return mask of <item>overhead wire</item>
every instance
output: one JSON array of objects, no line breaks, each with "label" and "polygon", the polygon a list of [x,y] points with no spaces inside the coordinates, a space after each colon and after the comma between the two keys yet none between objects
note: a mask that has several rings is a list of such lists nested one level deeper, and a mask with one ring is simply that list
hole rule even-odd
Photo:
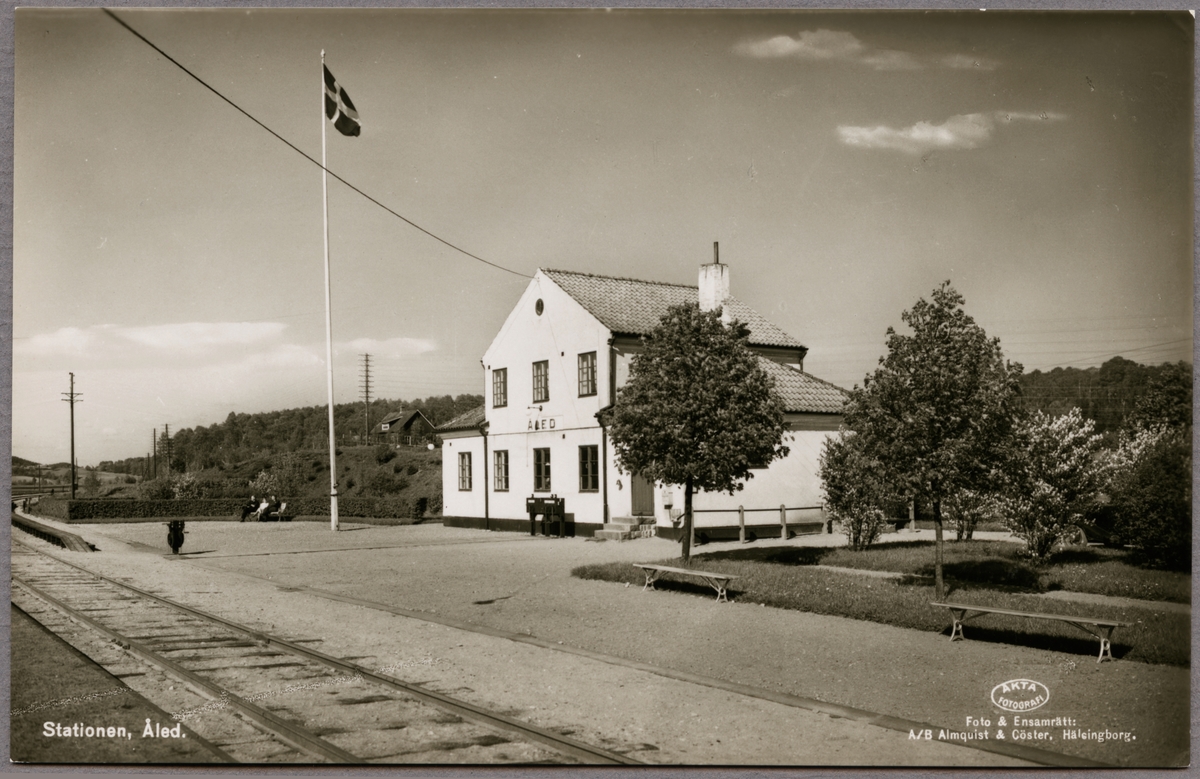
[{"label": "overhead wire", "polygon": [[505,272],[524,278],[532,277],[482,258],[450,242],[393,210],[325,166],[272,129],[194,73],[140,33],[135,30],[108,8],[100,9],[117,23],[222,100],[307,160],[370,202],[428,236],[464,255],[484,264]]}]

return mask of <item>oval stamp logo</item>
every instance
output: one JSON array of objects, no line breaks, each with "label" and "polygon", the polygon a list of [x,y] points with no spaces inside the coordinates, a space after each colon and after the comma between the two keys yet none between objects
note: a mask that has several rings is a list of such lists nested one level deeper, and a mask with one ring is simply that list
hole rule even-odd
[{"label": "oval stamp logo", "polygon": [[1012,712],[1025,712],[1039,708],[1048,702],[1050,695],[1048,688],[1043,684],[1032,680],[1024,679],[1017,679],[1004,682],[994,687],[991,693],[991,700],[999,708]]}]

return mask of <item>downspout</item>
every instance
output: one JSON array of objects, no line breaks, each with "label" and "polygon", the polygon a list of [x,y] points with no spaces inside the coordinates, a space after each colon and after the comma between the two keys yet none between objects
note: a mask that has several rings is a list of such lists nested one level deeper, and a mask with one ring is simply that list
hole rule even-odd
[{"label": "downspout", "polygon": [[[602,420],[599,420],[602,434],[601,443],[603,522],[607,524],[610,520],[610,510],[608,493],[607,464],[607,429]],[[609,388],[608,407],[612,408],[615,404],[616,383],[615,374],[615,336],[608,339],[608,380]]]},{"label": "downspout", "polygon": [[481,424],[480,429],[483,439],[483,453],[484,455],[482,467],[484,500],[485,502],[485,528],[490,530],[489,513],[489,488],[490,482],[488,478],[488,442],[486,426]]},{"label": "downspout", "polygon": [[608,485],[607,478],[607,430],[601,422],[601,452],[602,474],[603,510],[603,521],[606,525],[609,521]]}]

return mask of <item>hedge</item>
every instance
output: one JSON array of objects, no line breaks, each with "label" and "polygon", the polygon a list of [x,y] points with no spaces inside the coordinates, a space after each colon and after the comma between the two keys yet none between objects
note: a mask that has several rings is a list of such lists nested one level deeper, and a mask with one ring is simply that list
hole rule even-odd
[{"label": "hedge", "polygon": [[[42,497],[37,504],[30,507],[34,513],[70,522],[84,522],[94,519],[135,519],[165,517],[240,517],[245,501],[240,499],[201,499],[155,500],[119,499],[99,500],[74,500]],[[421,519],[427,507],[427,499],[338,498],[339,517],[396,518]],[[286,513],[291,516],[304,515],[329,516],[329,501],[325,498],[286,499],[287,506]]]}]

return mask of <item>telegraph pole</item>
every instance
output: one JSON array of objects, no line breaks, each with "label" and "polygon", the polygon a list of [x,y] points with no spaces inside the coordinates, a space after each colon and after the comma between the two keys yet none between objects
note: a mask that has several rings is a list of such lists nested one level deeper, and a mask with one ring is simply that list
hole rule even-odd
[{"label": "telegraph pole", "polygon": [[71,485],[70,494],[72,501],[76,496],[76,466],[75,447],[74,424],[74,406],[76,402],[80,402],[81,394],[74,391],[74,377],[73,373],[69,373],[70,381],[70,391],[66,393],[62,393],[65,397],[61,399],[70,404],[71,464]]},{"label": "telegraph pole", "polygon": [[151,480],[156,480],[158,475],[157,468],[157,454],[158,450],[157,433],[157,428],[154,428],[152,432],[152,448],[151,471]]},{"label": "telegraph pole", "polygon": [[164,431],[166,450],[166,469],[168,477],[171,475],[171,441],[169,431],[169,425],[164,425]]},{"label": "telegraph pole", "polygon": [[363,373],[362,384],[364,403],[364,434],[363,441],[364,445],[368,443],[370,426],[369,419],[370,395],[371,386],[370,371],[370,354],[363,354]]}]

